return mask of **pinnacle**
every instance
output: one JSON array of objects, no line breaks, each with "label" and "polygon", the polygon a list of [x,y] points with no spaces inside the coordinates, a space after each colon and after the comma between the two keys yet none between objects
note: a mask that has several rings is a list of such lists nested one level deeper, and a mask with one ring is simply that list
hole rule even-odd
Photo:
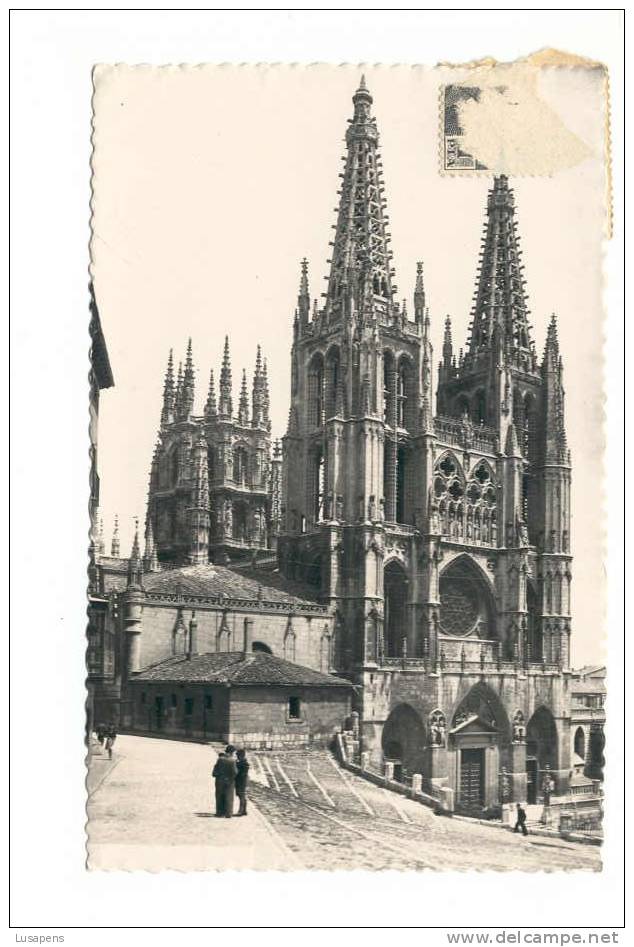
[{"label": "pinnacle", "polygon": [[139,521],[138,517],[134,517],[134,525],[135,529],[133,542],[130,559],[132,560],[138,560],[140,557],[139,530]]}]

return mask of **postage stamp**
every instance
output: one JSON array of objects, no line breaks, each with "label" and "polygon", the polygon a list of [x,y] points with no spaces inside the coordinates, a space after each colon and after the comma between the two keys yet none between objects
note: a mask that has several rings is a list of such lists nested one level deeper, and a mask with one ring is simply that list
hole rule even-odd
[{"label": "postage stamp", "polygon": [[95,67],[91,268],[92,408],[91,532],[88,646],[88,854],[91,869],[384,869],[601,870],[605,695],[601,490],[602,467],[601,262],[609,210],[605,73],[595,65],[545,58],[512,64],[423,67],[283,66]]}]

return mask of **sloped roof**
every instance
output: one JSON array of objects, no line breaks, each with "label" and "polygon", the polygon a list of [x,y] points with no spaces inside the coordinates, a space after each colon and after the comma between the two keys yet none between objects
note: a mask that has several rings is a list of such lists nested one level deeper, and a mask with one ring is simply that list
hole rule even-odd
[{"label": "sloped roof", "polygon": [[260,652],[254,652],[246,655],[241,652],[195,654],[191,659],[181,655],[170,658],[147,668],[133,678],[131,682],[219,683],[233,685],[273,685],[288,686],[299,685],[330,686],[340,688],[351,688],[351,682],[298,665],[275,656]]},{"label": "sloped roof", "polygon": [[176,568],[153,573],[145,573],[143,577],[143,586],[146,592],[166,593],[215,597],[225,596],[229,598],[278,603],[286,602],[301,605],[318,605],[315,590],[310,587],[286,579],[278,574],[267,572],[260,575],[256,569],[246,574],[242,571],[238,572],[223,566],[212,564]]}]

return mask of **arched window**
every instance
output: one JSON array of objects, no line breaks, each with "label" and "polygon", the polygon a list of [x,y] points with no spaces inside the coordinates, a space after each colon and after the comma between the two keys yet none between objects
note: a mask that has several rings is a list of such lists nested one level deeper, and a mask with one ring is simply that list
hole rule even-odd
[{"label": "arched window", "polygon": [[403,568],[396,562],[392,561],[384,569],[384,625],[385,651],[388,658],[402,655],[402,643],[407,634],[407,579]]},{"label": "arched window", "polygon": [[233,539],[240,542],[247,542],[249,537],[248,534],[248,513],[246,504],[238,502],[233,504],[233,516],[232,520],[233,526]]},{"label": "arched window", "polygon": [[325,413],[324,394],[324,365],[322,355],[316,354],[310,362],[308,374],[308,422],[311,429],[319,428],[323,425]]},{"label": "arched window", "polygon": [[538,439],[537,408],[535,399],[531,394],[527,394],[524,403],[523,411],[524,415],[524,455],[531,465],[538,463]]},{"label": "arched window", "polygon": [[538,597],[532,583],[528,581],[526,594],[527,614],[527,637],[528,657],[529,661],[541,662],[543,653],[543,641],[541,627],[541,618],[539,608]]},{"label": "arched window", "polygon": [[170,477],[172,485],[175,485],[177,483],[179,475],[179,463],[178,448],[173,448],[170,458]]},{"label": "arched window", "polygon": [[582,727],[578,727],[575,733],[574,740],[574,753],[583,760],[585,761],[586,753],[586,743],[584,731]]},{"label": "arched window", "polygon": [[405,523],[406,507],[406,453],[405,448],[399,447],[397,451],[396,486],[396,522],[401,523]]},{"label": "arched window", "polygon": [[397,377],[397,423],[398,427],[405,428],[405,421],[407,397],[407,367],[402,361],[399,366]]},{"label": "arched window", "polygon": [[216,474],[215,467],[216,469],[216,463],[215,452],[214,447],[208,446],[207,454],[208,472],[208,481],[211,482],[214,478]]},{"label": "arched window", "polygon": [[258,641],[254,641],[251,648],[252,652],[257,653],[263,653],[267,654],[272,655],[273,653],[270,647],[266,644],[262,642]]},{"label": "arched window", "polygon": [[392,426],[394,422],[394,415],[396,408],[396,387],[394,375],[395,369],[395,365],[393,356],[391,352],[385,351],[383,357],[384,400],[384,420],[386,424]]},{"label": "arched window", "polygon": [[335,416],[337,405],[337,393],[340,383],[340,356],[338,347],[333,347],[328,351],[326,363],[325,404],[326,420]]},{"label": "arched window", "polygon": [[320,448],[312,453],[312,460],[311,464],[312,468],[310,473],[313,511],[313,521],[316,523],[323,522],[325,517],[325,511],[324,507],[326,484],[325,459],[323,449]]},{"label": "arched window", "polygon": [[247,451],[244,447],[240,446],[234,449],[233,456],[233,479],[236,484],[246,484],[248,476],[248,455]]}]

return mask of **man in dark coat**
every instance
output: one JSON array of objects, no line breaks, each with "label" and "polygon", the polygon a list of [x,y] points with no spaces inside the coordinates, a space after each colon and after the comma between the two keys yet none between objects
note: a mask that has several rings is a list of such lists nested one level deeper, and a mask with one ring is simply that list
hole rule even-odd
[{"label": "man in dark coat", "polygon": [[528,834],[526,826],[526,812],[522,805],[518,803],[517,806],[517,814],[516,823],[514,828],[514,832],[516,833],[521,830],[522,834],[525,836]]},{"label": "man in dark coat", "polygon": [[215,780],[216,816],[221,817],[231,818],[233,814],[235,781],[237,772],[235,760],[233,756],[234,750],[233,746],[227,746],[224,753],[220,753],[213,770],[212,775]]},{"label": "man in dark coat", "polygon": [[235,782],[235,790],[239,800],[239,807],[238,816],[247,816],[247,791],[249,763],[246,757],[246,753],[244,749],[237,750],[237,774]]}]

